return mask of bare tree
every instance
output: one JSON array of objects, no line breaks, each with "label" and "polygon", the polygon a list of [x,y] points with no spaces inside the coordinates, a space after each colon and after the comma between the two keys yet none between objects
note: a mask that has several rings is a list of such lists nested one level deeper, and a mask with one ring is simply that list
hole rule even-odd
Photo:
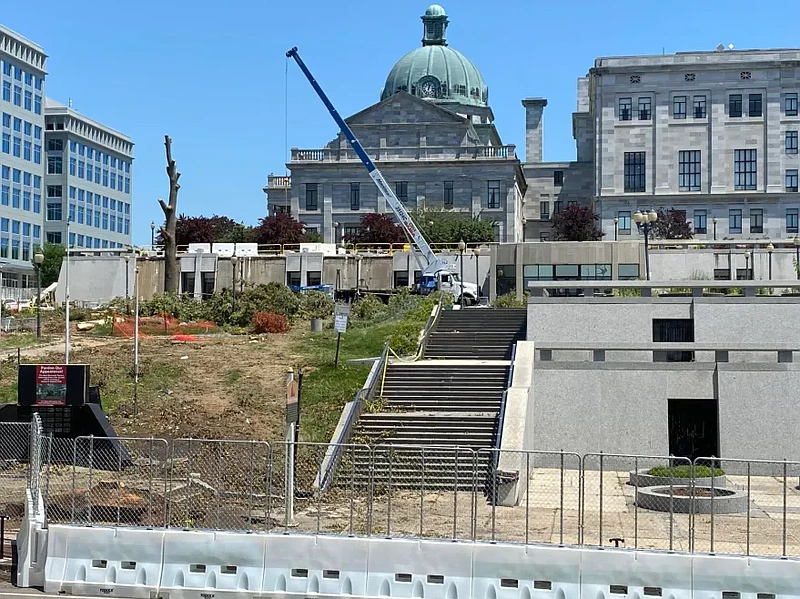
[{"label": "bare tree", "polygon": [[171,145],[173,140],[165,134],[165,144],[167,165],[166,169],[170,185],[168,203],[165,203],[163,199],[158,200],[165,217],[165,225],[160,228],[161,237],[163,241],[165,258],[164,281],[164,291],[168,293],[177,293],[179,289],[177,258],[176,230],[177,222],[177,200],[180,187],[179,180],[181,175],[177,170],[175,161],[172,157]]}]

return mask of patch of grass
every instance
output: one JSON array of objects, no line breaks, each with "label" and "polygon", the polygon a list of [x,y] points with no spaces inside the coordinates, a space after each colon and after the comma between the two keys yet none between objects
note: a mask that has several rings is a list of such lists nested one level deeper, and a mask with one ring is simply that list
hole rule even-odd
[{"label": "patch of grass", "polygon": [[243,374],[242,370],[238,368],[234,368],[227,371],[224,376],[224,380],[227,385],[233,385],[240,380]]},{"label": "patch of grass", "polygon": [[[692,478],[693,475],[696,478],[710,478],[712,475],[712,470],[709,466],[699,465],[694,466],[688,465],[682,465],[673,467],[655,467],[648,470],[647,474],[658,477],[669,478]],[[724,475],[724,470],[717,468],[713,468],[713,476],[717,477]]]},{"label": "patch of grass", "polygon": [[41,344],[45,344],[50,341],[50,337],[42,336],[41,338],[37,338],[35,333],[10,333],[0,336],[0,350],[14,349],[21,348],[25,348]]}]

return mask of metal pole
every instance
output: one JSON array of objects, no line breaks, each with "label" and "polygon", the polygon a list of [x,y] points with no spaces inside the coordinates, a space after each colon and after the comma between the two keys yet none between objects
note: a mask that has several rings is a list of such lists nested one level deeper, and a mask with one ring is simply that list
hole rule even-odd
[{"label": "metal pole", "polygon": [[70,290],[69,286],[70,264],[69,255],[70,257],[69,232],[69,219],[67,222],[67,247],[65,256],[66,260],[65,289],[65,364],[69,365],[70,353]]},{"label": "metal pole", "polygon": [[460,277],[461,281],[460,298],[460,307],[463,309],[465,305],[464,286],[464,266],[463,262],[464,254],[464,250],[460,248]]},{"label": "metal pole", "polygon": [[480,299],[481,287],[479,277],[479,255],[477,249],[476,249],[474,254],[475,260],[476,284],[476,304],[480,304]]},{"label": "metal pole", "polygon": [[337,340],[335,358],[335,368],[338,368],[339,357],[341,340],[341,332],[337,332]]},{"label": "metal pole", "polygon": [[644,234],[645,252],[646,280],[650,280],[651,277],[650,273],[649,252],[649,223],[644,223]]},{"label": "metal pole", "polygon": [[772,251],[768,251],[768,276],[769,280],[772,280],[772,258],[773,254]]},{"label": "metal pole", "polygon": [[[294,459],[295,423],[287,423],[285,433],[285,526],[287,527],[293,523],[294,503],[294,472],[295,468]],[[294,374],[291,369],[287,375],[287,385],[294,380]]]},{"label": "metal pole", "polygon": [[796,245],[796,258],[795,267],[798,280],[800,280],[800,245]]},{"label": "metal pole", "polygon": [[139,269],[137,264],[135,269],[134,288],[134,308],[135,312],[134,317],[134,412],[133,416],[135,421],[137,416],[138,402],[139,361],[139,294],[138,279]]},{"label": "metal pole", "polygon": [[36,316],[37,338],[41,338],[41,265],[37,264],[36,266],[37,278],[37,305]]}]

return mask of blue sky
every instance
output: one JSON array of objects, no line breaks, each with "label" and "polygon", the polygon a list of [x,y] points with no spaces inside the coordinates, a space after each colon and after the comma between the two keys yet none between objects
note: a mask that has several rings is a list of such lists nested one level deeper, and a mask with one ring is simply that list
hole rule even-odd
[{"label": "blue sky", "polygon": [[[1,23],[41,45],[49,55],[46,94],[66,104],[71,97],[75,110],[129,135],[135,141],[134,186],[134,242],[149,243],[149,222],[163,220],[156,199],[167,194],[163,141],[166,132],[174,139],[174,154],[182,174],[179,211],[189,214],[223,214],[252,223],[265,214],[264,186],[268,172],[284,173],[287,82],[289,147],[320,148],[337,134],[335,125],[294,63],[287,65],[284,52],[294,44],[341,114],[350,115],[377,101],[386,76],[396,60],[420,44],[425,2],[361,0],[282,2],[255,0],[168,0],[136,0],[128,2],[86,0],[67,10],[63,2],[41,0],[37,3],[4,1]],[[686,4],[584,0],[565,2],[451,0],[442,2],[450,19],[448,42],[475,62],[487,82],[496,123],[504,142],[524,147],[524,114],[520,99],[540,95],[549,100],[545,113],[545,160],[574,159],[571,123],[577,77],[586,74],[596,56],[710,50],[720,43],[734,43],[737,49],[798,46],[795,29],[774,21],[774,15],[786,14],[786,2],[729,1]]]}]

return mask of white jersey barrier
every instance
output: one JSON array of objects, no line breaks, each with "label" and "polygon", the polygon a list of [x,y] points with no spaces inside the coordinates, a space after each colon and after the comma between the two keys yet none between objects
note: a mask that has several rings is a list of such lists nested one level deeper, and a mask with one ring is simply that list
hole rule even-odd
[{"label": "white jersey barrier", "polygon": [[133,597],[139,599],[253,599],[257,597],[394,597],[424,599],[641,599],[652,596],[673,599],[733,599],[800,599],[800,561],[609,549],[458,542],[435,540],[400,539],[112,528],[51,525],[39,561],[44,563],[45,592],[104,597]]}]

